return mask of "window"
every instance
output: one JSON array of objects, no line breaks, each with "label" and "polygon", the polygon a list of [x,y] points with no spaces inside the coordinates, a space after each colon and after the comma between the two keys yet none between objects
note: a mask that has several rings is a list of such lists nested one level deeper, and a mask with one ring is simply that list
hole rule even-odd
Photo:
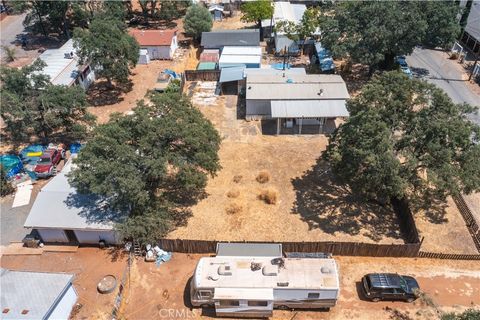
[{"label": "window", "polygon": [[385,294],[395,294],[395,289],[393,288],[385,288],[387,289],[383,289],[382,292]]},{"label": "window", "polygon": [[238,306],[240,305],[238,300],[220,300],[219,303],[220,306]]},{"label": "window", "polygon": [[248,306],[252,306],[265,307],[268,305],[268,301],[248,301]]},{"label": "window", "polygon": [[318,293],[308,293],[308,298],[311,299],[318,299],[320,296],[320,294]]}]

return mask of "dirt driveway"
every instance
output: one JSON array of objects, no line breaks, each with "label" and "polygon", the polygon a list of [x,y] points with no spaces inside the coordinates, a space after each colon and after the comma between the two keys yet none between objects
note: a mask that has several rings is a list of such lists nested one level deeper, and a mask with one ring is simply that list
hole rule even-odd
[{"label": "dirt driveway", "polygon": [[[438,319],[437,311],[458,311],[472,306],[480,307],[480,273],[478,269],[478,262],[469,262],[421,259],[402,259],[351,257],[336,257],[341,275],[341,289],[339,303],[328,312],[314,311],[274,311],[274,319],[294,319],[298,320],[315,319],[331,319],[342,320],[361,319],[398,320],[398,313],[394,314],[395,310],[414,319]],[[174,254],[172,260],[157,268],[154,263],[136,262],[132,272],[131,287],[123,315],[128,319],[196,319],[213,318],[213,310],[190,309],[189,301],[188,282],[201,255]],[[376,272],[395,272],[415,276],[423,290],[427,295],[427,299],[410,304],[401,302],[384,302],[374,303],[361,300],[357,291],[357,283],[365,273]]]},{"label": "dirt driveway", "polygon": [[98,282],[106,275],[111,274],[120,280],[126,264],[125,257],[110,254],[110,251],[96,248],[80,248],[77,252],[73,253],[57,252],[45,252],[40,255],[26,255],[2,256],[0,265],[3,268],[15,270],[49,272],[62,272],[76,274],[73,283],[78,295],[77,303],[81,303],[81,307],[73,318],[81,320],[94,319],[110,319],[113,304],[116,293],[104,294],[99,294],[96,288]]}]

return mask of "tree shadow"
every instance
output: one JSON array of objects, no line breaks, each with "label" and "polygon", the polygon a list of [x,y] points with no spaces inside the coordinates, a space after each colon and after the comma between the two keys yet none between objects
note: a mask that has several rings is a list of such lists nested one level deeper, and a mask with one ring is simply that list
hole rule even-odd
[{"label": "tree shadow", "polygon": [[22,46],[24,39],[26,45],[22,47],[26,51],[33,51],[31,50],[39,51],[43,51],[47,49],[58,49],[64,44],[65,40],[59,37],[55,37],[50,35],[49,36],[45,36],[41,34],[34,33],[27,30],[26,31],[17,35],[16,36],[15,40],[10,43],[17,46]]},{"label": "tree shadow", "polygon": [[351,235],[362,235],[376,241],[386,237],[397,239],[403,239],[399,226],[398,218],[390,205],[381,206],[377,203],[368,201],[351,191],[346,185],[342,185],[334,176],[327,163],[322,160],[318,160],[315,166],[300,177],[291,180],[296,193],[296,198],[292,212],[300,215],[302,220],[308,223],[310,230],[319,229],[328,234],[334,234],[341,232]]},{"label": "tree shadow", "polygon": [[428,222],[435,224],[440,224],[448,222],[448,219],[445,217],[448,204],[445,198],[441,198],[431,193],[426,192],[425,195],[421,196],[412,197],[410,200],[410,207],[413,213],[423,211],[424,215]]},{"label": "tree shadow", "polygon": [[121,260],[127,259],[129,254],[123,247],[119,247],[115,246],[116,247],[110,247],[106,249],[105,249],[108,255],[110,256],[111,262],[115,262]]},{"label": "tree shadow", "polygon": [[425,77],[429,75],[430,73],[428,69],[422,68],[412,67],[410,68],[412,72],[415,77]]},{"label": "tree shadow", "polygon": [[102,106],[115,104],[120,102],[125,99],[121,95],[128,92],[133,88],[133,84],[130,80],[126,85],[118,85],[111,87],[107,81],[100,81],[92,84],[89,88],[87,92],[87,100],[90,105],[95,106]]}]

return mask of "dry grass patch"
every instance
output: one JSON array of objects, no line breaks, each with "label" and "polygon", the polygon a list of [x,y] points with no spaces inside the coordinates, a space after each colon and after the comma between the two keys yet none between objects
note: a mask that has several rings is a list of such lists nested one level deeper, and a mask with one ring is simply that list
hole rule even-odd
[{"label": "dry grass patch", "polygon": [[258,182],[262,184],[266,183],[271,180],[270,179],[271,177],[268,171],[262,171],[257,175],[256,179],[257,181]]},{"label": "dry grass patch", "polygon": [[227,197],[230,198],[236,198],[240,195],[240,191],[236,189],[233,189],[227,192]]},{"label": "dry grass patch", "polygon": [[242,175],[235,175],[233,178],[233,182],[238,183],[240,183],[243,177]]},{"label": "dry grass patch", "polygon": [[242,211],[243,209],[242,205],[241,205],[237,203],[231,203],[227,205],[225,209],[225,212],[230,215],[236,214]]},{"label": "dry grass patch", "polygon": [[263,189],[258,196],[258,199],[263,200],[265,203],[273,205],[277,203],[278,199],[278,192],[274,189]]}]

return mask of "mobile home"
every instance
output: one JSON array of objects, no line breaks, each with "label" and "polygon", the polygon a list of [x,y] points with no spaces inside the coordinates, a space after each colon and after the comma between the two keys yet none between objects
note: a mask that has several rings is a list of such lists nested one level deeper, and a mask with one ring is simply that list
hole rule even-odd
[{"label": "mobile home", "polygon": [[218,244],[216,256],[201,258],[192,277],[190,293],[192,306],[215,306],[216,316],[241,317],[270,317],[274,308],[329,308],[335,305],[339,294],[339,282],[337,265],[334,259],[326,255],[308,255],[300,254],[283,256],[281,244]]}]

